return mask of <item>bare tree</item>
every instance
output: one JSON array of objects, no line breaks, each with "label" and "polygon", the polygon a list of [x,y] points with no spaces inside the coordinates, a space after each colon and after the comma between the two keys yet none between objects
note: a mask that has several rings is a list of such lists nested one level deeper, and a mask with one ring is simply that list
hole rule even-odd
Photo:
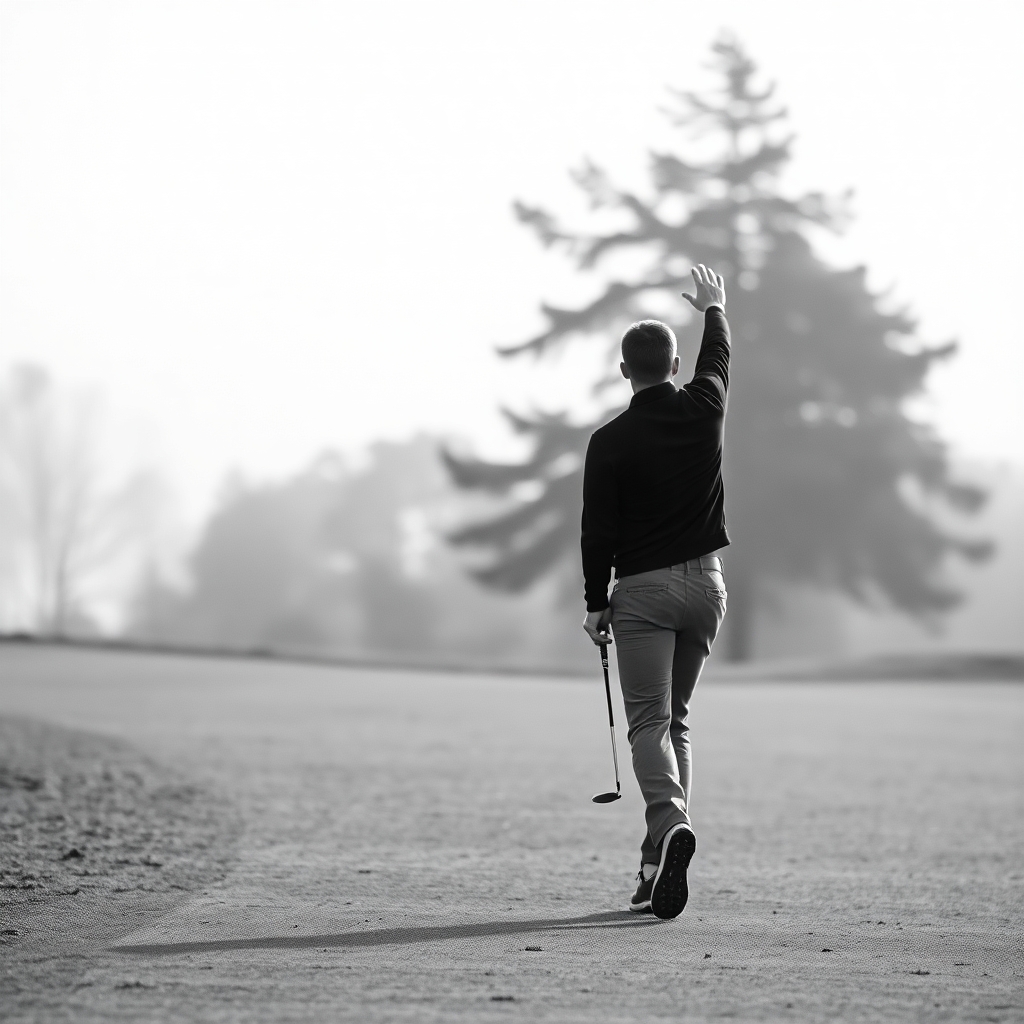
[{"label": "bare tree", "polygon": [[0,583],[8,625],[57,636],[93,628],[85,599],[86,584],[129,553],[140,512],[150,491],[145,474],[135,473],[116,488],[103,488],[98,457],[99,404],[86,395],[69,395],[58,390],[46,370],[32,364],[13,367],[0,388],[0,547],[5,570]]}]

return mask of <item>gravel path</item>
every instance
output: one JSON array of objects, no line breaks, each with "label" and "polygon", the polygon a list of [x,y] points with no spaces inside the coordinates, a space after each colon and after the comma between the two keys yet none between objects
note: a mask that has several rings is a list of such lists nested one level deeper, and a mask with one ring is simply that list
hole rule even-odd
[{"label": "gravel path", "polygon": [[[643,805],[630,778],[621,802],[601,808],[588,797],[612,783],[601,678],[586,682],[327,669],[239,661],[0,647],[0,707],[72,732],[16,724],[19,763],[57,763],[74,744],[95,764],[104,748],[151,766],[116,815],[133,801],[152,826],[125,833],[126,860],[164,860],[166,866],[120,865],[147,878],[172,869],[172,854],[206,835],[206,857],[176,891],[105,884],[73,895],[56,860],[46,891],[5,890],[3,955],[19,985],[2,990],[0,1014],[5,1020],[358,1021],[908,1020],[1024,1020],[1024,952],[1021,938],[1024,868],[1024,688],[1010,684],[708,684],[699,689],[694,713],[697,851],[687,912],[670,924],[624,913],[636,866]],[[164,785],[192,786],[194,809],[175,821],[152,797]],[[56,857],[75,836],[66,829],[48,849]],[[112,868],[118,830],[108,821]]]}]

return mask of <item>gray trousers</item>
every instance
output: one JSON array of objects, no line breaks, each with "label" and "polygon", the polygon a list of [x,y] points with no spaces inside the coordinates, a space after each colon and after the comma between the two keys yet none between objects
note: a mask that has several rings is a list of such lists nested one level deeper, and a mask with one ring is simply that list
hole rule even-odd
[{"label": "gray trousers", "polygon": [[688,719],[690,699],[725,616],[727,595],[718,557],[705,556],[684,563],[618,579],[611,597],[612,625],[635,774],[646,802],[646,834],[640,851],[643,863],[659,863],[659,846],[669,829],[680,823],[690,826],[689,809],[692,772]]}]

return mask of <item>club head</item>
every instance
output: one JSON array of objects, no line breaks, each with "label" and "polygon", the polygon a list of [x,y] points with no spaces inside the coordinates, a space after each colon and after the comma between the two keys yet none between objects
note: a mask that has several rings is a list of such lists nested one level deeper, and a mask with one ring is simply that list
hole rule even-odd
[{"label": "club head", "polygon": [[602,804],[612,802],[620,799],[622,793],[615,791],[611,792],[601,793],[596,795],[592,798],[593,802]]}]

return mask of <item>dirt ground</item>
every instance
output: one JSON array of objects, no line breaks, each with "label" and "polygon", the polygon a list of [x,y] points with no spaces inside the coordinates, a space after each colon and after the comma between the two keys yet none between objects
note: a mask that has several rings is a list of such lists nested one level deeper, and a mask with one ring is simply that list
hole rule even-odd
[{"label": "dirt ground", "polygon": [[0,645],[0,736],[0,1016],[6,1021],[423,1021],[1024,1020],[1024,687],[1009,683],[707,683],[698,688],[694,711],[696,855],[688,909],[674,923],[626,914],[642,829],[642,808],[623,741],[624,800],[597,806],[588,797],[613,785],[601,682],[424,674]]}]

